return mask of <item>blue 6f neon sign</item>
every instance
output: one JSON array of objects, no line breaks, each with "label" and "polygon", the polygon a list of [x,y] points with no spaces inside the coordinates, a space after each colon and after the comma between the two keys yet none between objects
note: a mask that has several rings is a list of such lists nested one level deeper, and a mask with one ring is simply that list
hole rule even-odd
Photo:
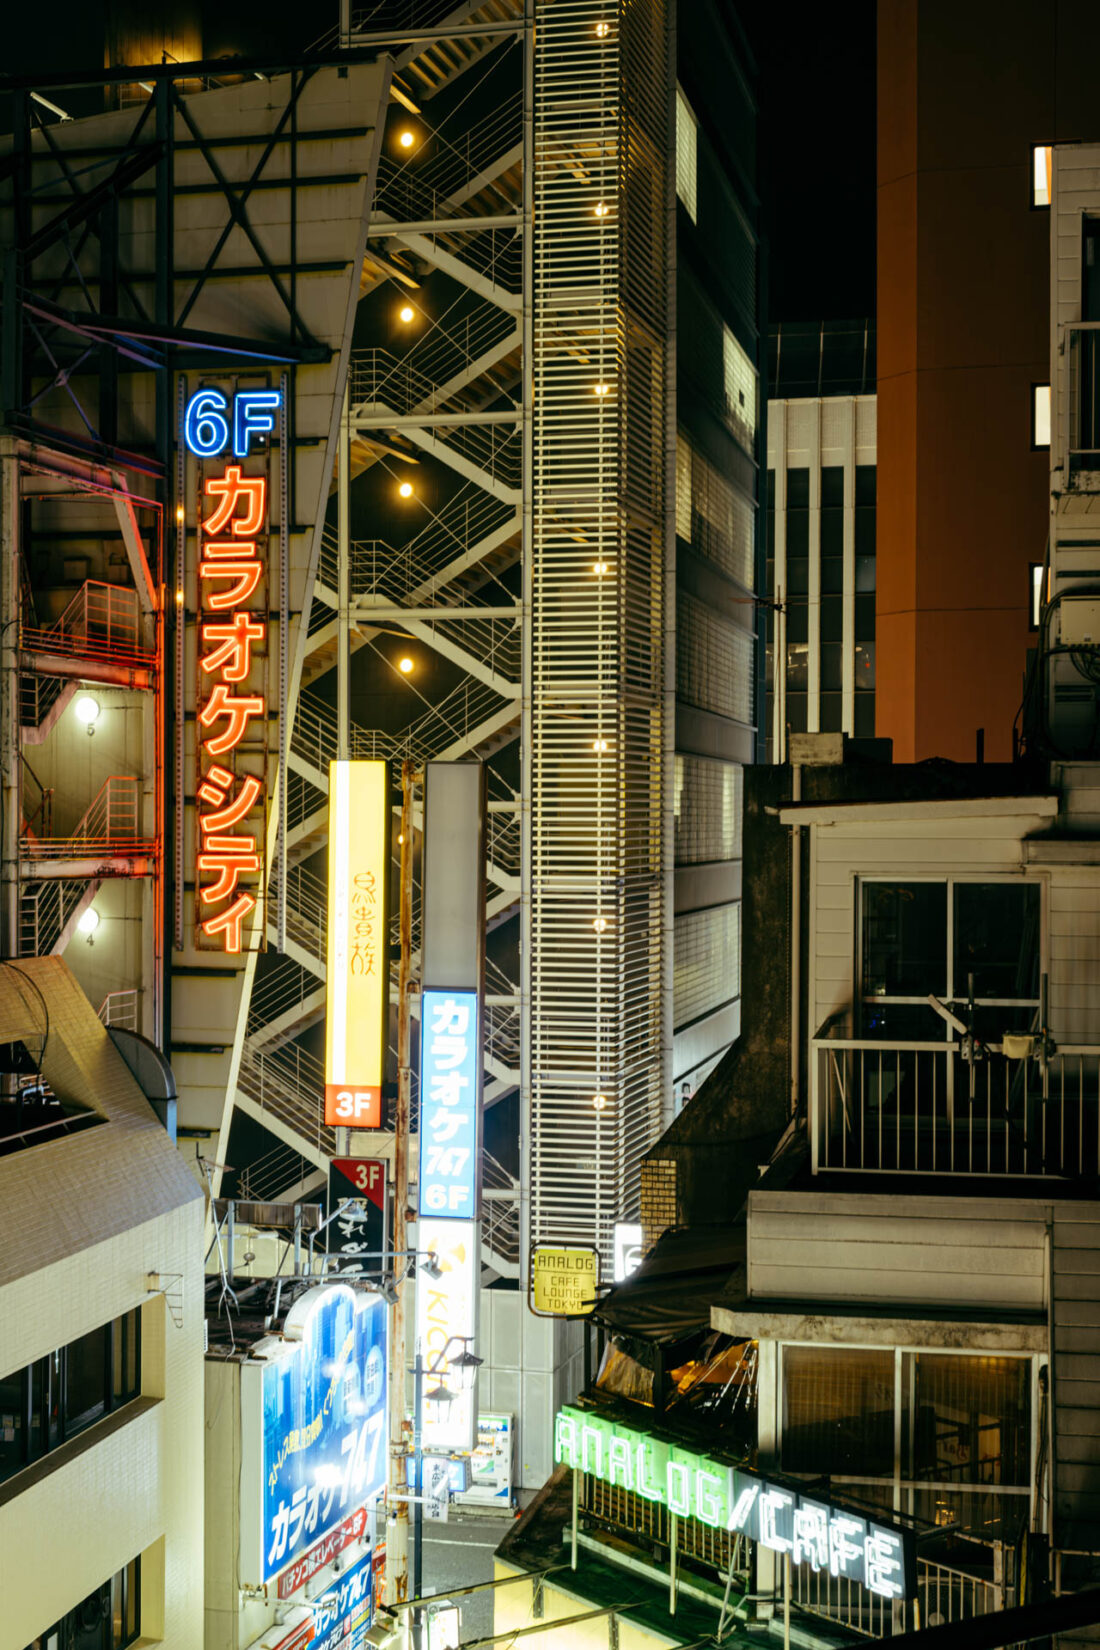
[{"label": "blue 6f neon sign", "polygon": [[282,392],[270,389],[238,391],[233,398],[232,411],[226,396],[214,387],[195,391],[187,403],[183,423],[183,438],[188,449],[199,459],[215,458],[225,451],[231,440],[234,457],[248,457],[253,437],[270,434],[275,429],[275,417],[281,406]]}]

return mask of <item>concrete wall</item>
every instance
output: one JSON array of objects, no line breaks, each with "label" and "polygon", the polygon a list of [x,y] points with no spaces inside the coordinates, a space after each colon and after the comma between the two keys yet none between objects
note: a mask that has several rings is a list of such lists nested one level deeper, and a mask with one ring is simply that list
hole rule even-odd
[{"label": "concrete wall", "polygon": [[535,1317],[521,1291],[485,1289],[481,1292],[478,1352],[487,1360],[479,1374],[478,1408],[484,1412],[512,1413],[516,1418],[517,1434],[514,1468],[516,1483],[531,1489],[542,1485],[553,1471],[553,1419],[562,1404],[572,1401],[583,1388],[582,1325]]}]

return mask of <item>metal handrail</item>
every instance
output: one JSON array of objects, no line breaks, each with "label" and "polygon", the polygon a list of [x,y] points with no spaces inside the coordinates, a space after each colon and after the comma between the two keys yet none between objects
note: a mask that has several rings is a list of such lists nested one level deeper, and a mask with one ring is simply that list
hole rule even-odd
[{"label": "metal handrail", "polygon": [[91,849],[119,855],[151,855],[159,851],[158,842],[139,836],[142,802],[142,780],[136,776],[112,775],[105,781],[71,834],[66,837],[36,837],[28,832],[21,840],[21,850],[26,859],[77,857]]},{"label": "metal handrail", "polygon": [[108,993],[103,999],[97,1012],[100,1020],[105,1026],[115,1026],[137,1032],[139,1028],[139,991],[135,988],[129,988]]},{"label": "metal handrail", "polygon": [[43,628],[25,626],[21,627],[20,644],[24,650],[50,652],[68,656],[97,658],[128,665],[152,665],[156,654],[142,645],[140,612],[137,591],[131,587],[111,585],[101,581],[87,580],[76,593],[58,620],[51,626]]}]

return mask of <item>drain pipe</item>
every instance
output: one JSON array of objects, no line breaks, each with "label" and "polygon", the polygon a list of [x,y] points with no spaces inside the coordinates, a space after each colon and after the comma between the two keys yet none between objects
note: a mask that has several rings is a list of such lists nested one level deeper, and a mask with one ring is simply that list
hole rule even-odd
[{"label": "drain pipe", "polygon": [[[790,1028],[791,1067],[790,1086],[790,1111],[792,1118],[797,1116],[801,1100],[801,1050],[800,1035],[801,1005],[801,883],[802,827],[796,824],[792,830],[791,855]],[[791,803],[801,802],[801,764],[791,763]]]}]

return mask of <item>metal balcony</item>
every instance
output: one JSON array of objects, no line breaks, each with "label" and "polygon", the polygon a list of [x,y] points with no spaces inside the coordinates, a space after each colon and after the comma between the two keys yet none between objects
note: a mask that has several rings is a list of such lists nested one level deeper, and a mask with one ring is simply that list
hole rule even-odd
[{"label": "metal balcony", "polygon": [[811,1149],[814,1174],[833,1171],[885,1174],[1063,1178],[1100,1175],[1100,1045],[1062,1047],[1043,1068],[1036,1059],[1010,1060],[994,1054],[971,1066],[956,1042],[904,1042],[821,1036],[812,1042]]}]

